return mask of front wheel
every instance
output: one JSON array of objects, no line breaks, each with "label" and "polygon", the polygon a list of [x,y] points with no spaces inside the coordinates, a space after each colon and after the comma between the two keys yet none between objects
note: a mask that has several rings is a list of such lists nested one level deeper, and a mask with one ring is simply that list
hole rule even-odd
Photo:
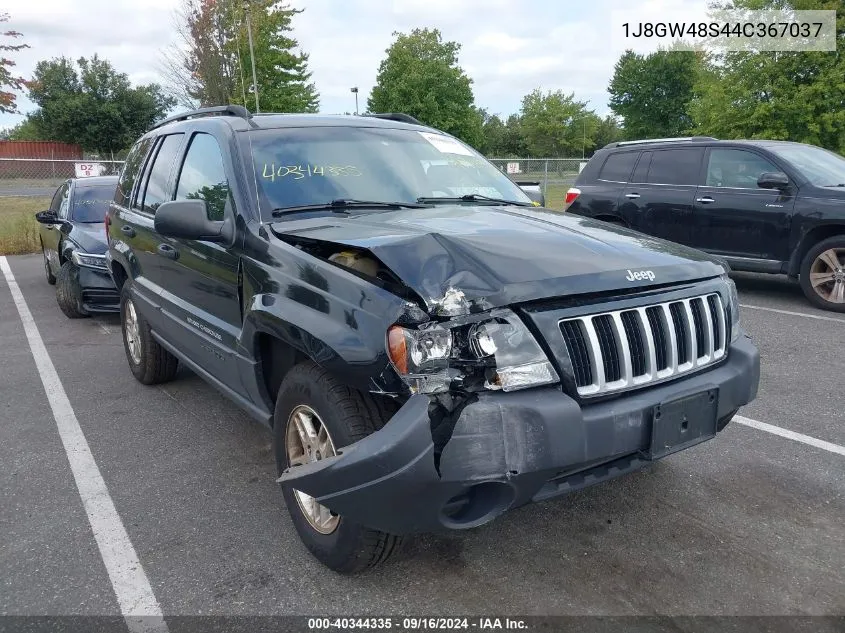
[{"label": "front wheel", "polygon": [[[382,427],[390,417],[384,405],[368,395],[353,390],[336,380],[325,370],[309,361],[296,366],[287,373],[280,388],[274,414],[275,457],[279,474],[288,468],[331,457],[341,448],[362,439]],[[334,513],[307,494],[284,485],[283,495],[296,530],[308,550],[324,565],[340,573],[356,573],[384,562],[400,548],[401,537],[362,526]]]},{"label": "front wheel", "polygon": [[63,313],[69,318],[74,319],[83,318],[89,316],[87,311],[82,307],[82,290],[79,281],[79,270],[72,262],[67,261],[62,264],[56,279],[56,297],[58,305]]},{"label": "front wheel", "polygon": [[826,310],[838,312],[845,312],[845,236],[836,236],[819,242],[809,250],[802,261],[799,280],[802,290],[809,301],[818,307]]},{"label": "front wheel", "polygon": [[132,373],[139,382],[149,385],[170,381],[175,376],[178,369],[178,359],[157,342],[152,336],[150,326],[138,311],[131,293],[131,281],[126,281],[121,290],[120,308],[122,332],[127,359]]}]

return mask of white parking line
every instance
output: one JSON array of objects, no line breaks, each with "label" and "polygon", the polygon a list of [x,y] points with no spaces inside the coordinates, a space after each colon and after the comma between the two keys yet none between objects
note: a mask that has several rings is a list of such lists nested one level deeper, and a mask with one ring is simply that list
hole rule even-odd
[{"label": "white parking line", "polygon": [[820,315],[809,314],[800,312],[779,309],[745,304],[739,304],[741,308],[753,309],[770,312],[794,316],[799,316],[818,320],[831,321],[843,324],[845,324],[845,319]]},{"label": "white parking line", "polygon": [[732,419],[737,423],[789,439],[815,447],[826,451],[845,456],[845,447],[786,429],[738,415]]},{"label": "white parking line", "polygon": [[0,255],[0,268],[8,284],[45,391],[86,513],[121,610],[130,631],[134,633],[164,633],[168,631],[162,611],[114,504],[43,341],[6,258]]}]

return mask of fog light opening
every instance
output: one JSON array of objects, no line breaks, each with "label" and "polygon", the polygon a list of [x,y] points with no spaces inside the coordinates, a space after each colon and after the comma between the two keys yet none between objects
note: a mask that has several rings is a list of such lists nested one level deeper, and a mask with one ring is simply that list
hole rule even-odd
[{"label": "fog light opening", "polygon": [[448,500],[444,505],[441,511],[441,521],[444,526],[454,529],[466,529],[479,526],[490,521],[508,509],[515,499],[515,489],[505,482],[484,482],[475,485]]}]

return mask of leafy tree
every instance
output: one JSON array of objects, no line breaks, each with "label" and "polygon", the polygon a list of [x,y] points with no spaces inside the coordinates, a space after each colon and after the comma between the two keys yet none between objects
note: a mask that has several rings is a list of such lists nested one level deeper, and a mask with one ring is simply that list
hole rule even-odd
[{"label": "leafy tree", "polygon": [[5,131],[5,136],[4,140],[31,141],[42,139],[40,131],[34,121],[30,118],[26,118],[25,120],[13,127]]},{"label": "leafy tree", "polygon": [[619,124],[617,118],[611,115],[608,115],[599,121],[595,134],[595,149],[599,149],[610,143],[616,142],[623,139],[624,131]]},{"label": "leafy tree", "polygon": [[529,154],[538,157],[560,157],[573,156],[584,153],[595,145],[594,136],[600,120],[592,111],[587,110],[586,102],[575,101],[574,93],[568,95],[559,90],[543,94],[540,89],[536,89],[523,98],[520,120],[520,130]]},{"label": "leafy tree", "polygon": [[477,149],[483,154],[493,157],[502,155],[507,131],[504,121],[496,114],[490,114],[484,109],[478,109],[482,119],[482,139],[480,144]]},{"label": "leafy tree", "polygon": [[[17,113],[15,92],[23,89],[26,81],[21,77],[14,75],[12,69],[17,65],[13,60],[1,55],[6,52],[13,53],[29,47],[29,45],[2,42],[0,46],[0,113]],[[8,30],[0,34],[13,42],[22,37],[22,33],[12,30]],[[8,13],[0,13],[0,23],[7,22],[10,17]]]},{"label": "leafy tree", "polygon": [[427,124],[445,131],[476,147],[482,145],[483,131],[482,113],[474,107],[474,96],[472,90],[472,81],[458,64],[459,43],[443,41],[440,31],[436,29],[415,29],[408,34],[394,32],[396,39],[386,51],[387,56],[380,64],[375,85],[368,99],[369,112],[402,112],[412,115]]},{"label": "leafy tree", "polygon": [[95,151],[104,155],[119,151],[129,146],[156,120],[162,117],[173,104],[173,100],[164,95],[157,83],[132,88],[126,74],[117,72],[109,62],[94,55],[91,59],[81,58],[77,61],[79,71],[67,57],[40,61],[36,66],[33,79],[28,83],[30,99],[39,107],[21,125],[23,132],[34,134],[39,138],[79,144],[87,151]]},{"label": "leafy tree", "polygon": [[611,95],[610,107],[613,112],[624,119],[625,134],[629,138],[648,138],[680,136],[691,128],[692,122],[688,112],[688,106],[693,96],[693,89],[699,64],[698,54],[690,51],[660,51],[644,56],[627,50],[617,62],[608,90]]},{"label": "leafy tree", "polygon": [[[723,138],[758,138],[790,140],[814,144],[845,154],[845,57],[840,45],[836,52],[729,52],[709,57],[695,87],[696,95],[690,106],[695,132]],[[845,4],[840,0],[736,0],[722,8],[759,9],[775,8],[790,10],[837,9],[837,41],[841,43],[845,37]]]},{"label": "leafy tree", "polygon": [[502,154],[505,157],[519,157],[527,155],[528,151],[522,129],[520,116],[516,114],[511,114],[505,122],[505,133],[503,141]]},{"label": "leafy tree", "polygon": [[245,12],[249,10],[254,46],[256,77],[258,86],[259,106],[262,111],[289,112],[315,112],[318,107],[318,95],[307,68],[308,54],[295,52],[299,42],[290,37],[292,18],[302,12],[276,0],[252,0],[246,9],[238,0],[184,0],[177,16],[177,28],[181,42],[164,52],[163,65],[169,92],[180,104],[189,107],[239,103],[254,109],[251,62]]}]

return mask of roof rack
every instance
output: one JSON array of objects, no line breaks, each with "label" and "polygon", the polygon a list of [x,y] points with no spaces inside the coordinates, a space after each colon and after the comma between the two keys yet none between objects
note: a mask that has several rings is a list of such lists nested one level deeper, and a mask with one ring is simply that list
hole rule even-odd
[{"label": "roof rack", "polygon": [[252,115],[244,106],[230,104],[223,106],[216,106],[201,108],[182,113],[165,119],[151,126],[148,131],[152,130],[173,122],[187,120],[191,118],[212,115],[235,116],[248,121]]},{"label": "roof rack", "polygon": [[402,122],[419,125],[425,125],[415,118],[407,114],[401,113],[370,113],[363,116]]},{"label": "roof rack", "polygon": [[709,136],[690,136],[688,137],[676,137],[649,139],[636,140],[615,142],[607,144],[604,148],[621,147],[632,145],[649,144],[657,143],[676,142],[707,141],[719,140]]}]

